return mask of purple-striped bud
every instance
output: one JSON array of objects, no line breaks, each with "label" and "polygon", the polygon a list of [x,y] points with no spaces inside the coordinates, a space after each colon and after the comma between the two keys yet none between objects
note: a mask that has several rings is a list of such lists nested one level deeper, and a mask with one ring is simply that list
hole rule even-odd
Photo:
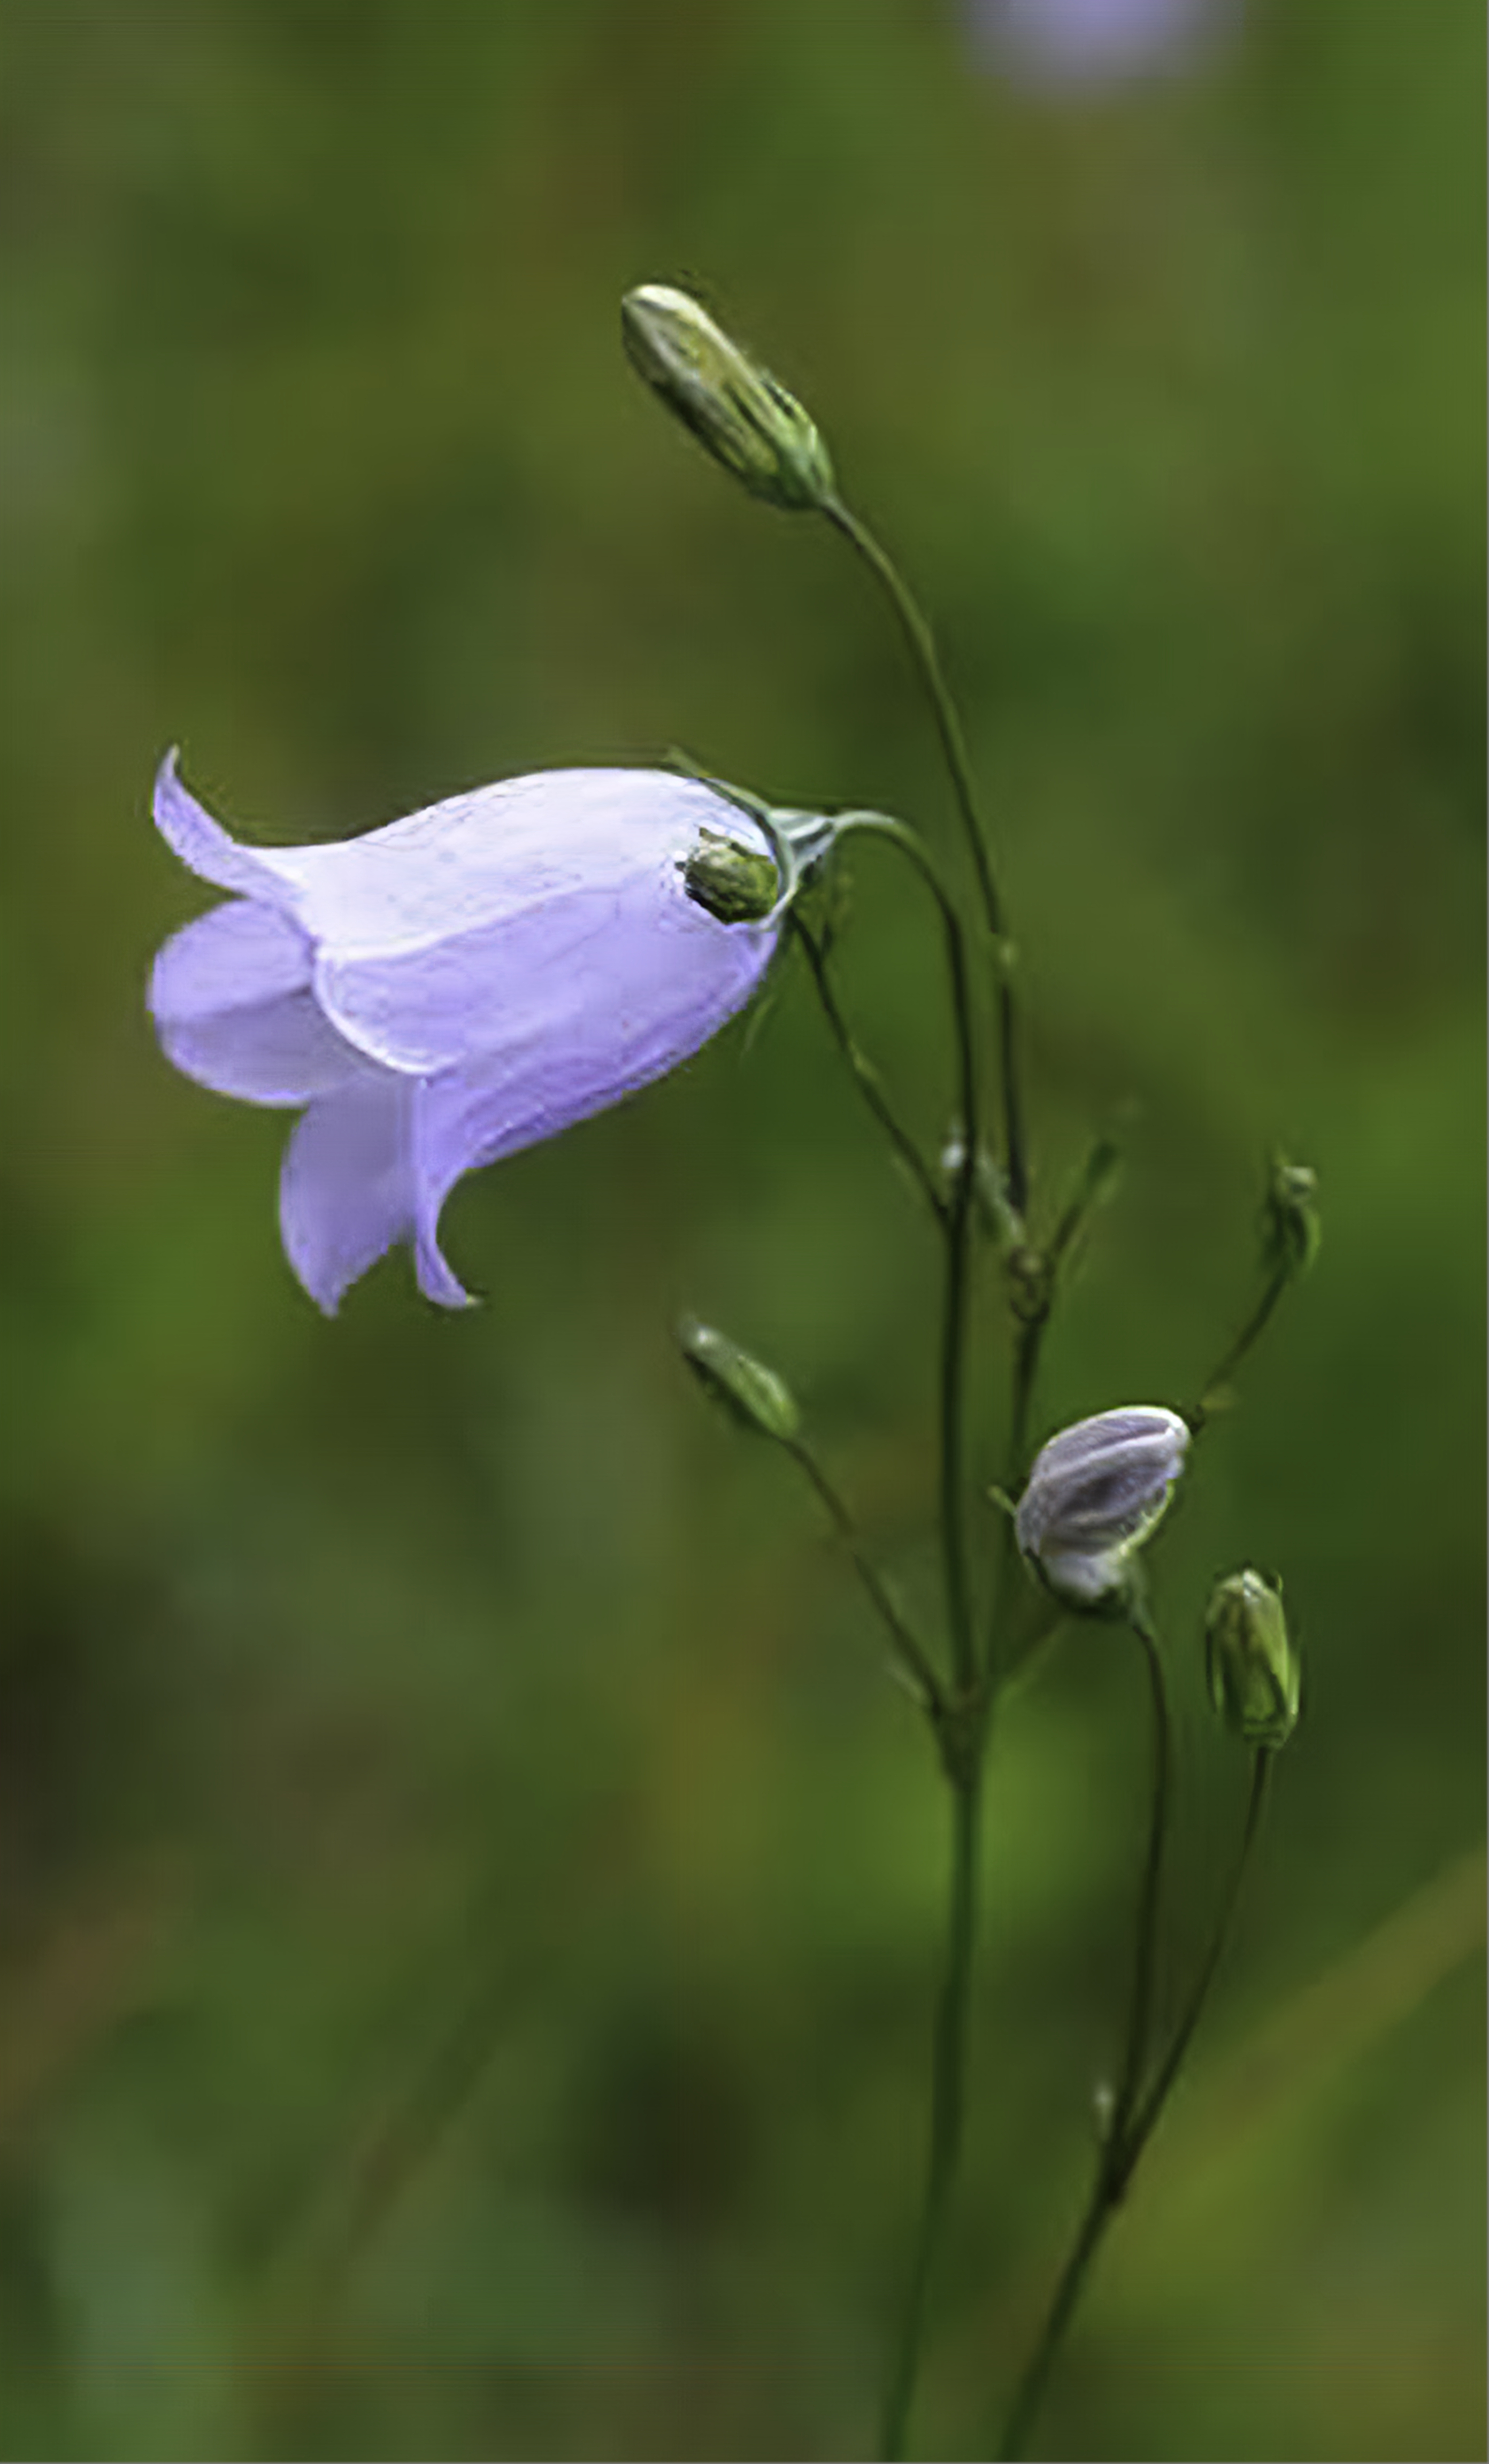
[{"label": "purple-striped bud", "polygon": [[1017,1542],[1056,1594],[1078,1607],[1093,1608],[1123,1590],[1133,1556],[1160,1521],[1184,1465],[1189,1432],[1182,1417],[1162,1406],[1131,1406],[1107,1411],[1074,1424],[1054,1437],[1038,1454],[1016,1511]]}]

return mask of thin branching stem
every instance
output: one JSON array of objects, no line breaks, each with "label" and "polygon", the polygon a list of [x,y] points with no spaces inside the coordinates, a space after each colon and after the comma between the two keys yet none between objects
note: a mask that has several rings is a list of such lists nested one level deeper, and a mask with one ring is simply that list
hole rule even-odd
[{"label": "thin branching stem", "polygon": [[826,517],[860,556],[887,595],[928,695],[973,867],[992,956],[1007,1186],[1011,1207],[1021,1217],[1028,1203],[1028,1172],[1017,1049],[1018,1021],[1011,978],[1004,913],[960,720],[945,679],[931,627],[875,534],[839,498],[832,495],[822,507]]},{"label": "thin branching stem", "polygon": [[878,1072],[861,1050],[842,1011],[833,983],[826,947],[793,910],[789,915],[789,925],[804,954],[820,1002],[834,1040],[869,1109],[885,1133],[938,1223],[945,1229],[947,1203],[916,1142],[897,1117]]},{"label": "thin branching stem", "polygon": [[1132,1987],[1123,2058],[1112,2111],[1109,2143],[1118,2146],[1123,2141],[1140,2094],[1152,2031],[1164,1862],[1167,1837],[1171,1787],[1171,1722],[1160,1650],[1145,1610],[1134,1604],[1128,1619],[1143,1648],[1149,1686],[1152,1715],[1152,1756],[1149,1819],[1135,1938]]},{"label": "thin branching stem", "polygon": [[887,1632],[903,1673],[917,1696],[934,1715],[944,1704],[944,1689],[930,1661],[863,1547],[850,1509],[804,1440],[798,1436],[779,1441],[804,1472],[824,1507]]},{"label": "thin branching stem", "polygon": [[963,2139],[980,1840],[986,1707],[980,1685],[968,1549],[966,1379],[969,1334],[970,1262],[980,1129],[980,1107],[974,1019],[963,926],[957,910],[919,835],[889,816],[862,813],[839,816],[838,832],[859,831],[889,839],[913,865],[938,906],[945,944],[957,1059],[961,1155],[942,1214],[945,1258],[940,1359],[940,1525],[952,1689],[938,1700],[932,1718],[943,1766],[951,1793],[952,1846],[945,1953],[935,2021],[926,2168],[919,2228],[884,2416],[883,2453],[891,2459],[902,2455],[914,2399],[933,2274]]},{"label": "thin branching stem", "polygon": [[899,2340],[884,2409],[880,2453],[888,2464],[897,2464],[905,2453],[934,2268],[945,2214],[960,2160],[966,2103],[967,2053],[975,1935],[981,1825],[982,1758],[974,1753],[952,1782],[952,1863],[945,1962],[936,2013],[933,2051],[933,2083],[927,2164],[921,2214]]},{"label": "thin branching stem", "polygon": [[[1257,1749],[1242,1837],[1222,1896],[1213,1930],[1187,2005],[1145,2096],[1134,2088],[1124,2106],[1119,2091],[1086,2206],[1033,2352],[1014,2395],[996,2453],[1001,2464],[1014,2464],[1025,2453],[1055,2365],[1104,2236],[1125,2198],[1135,2170],[1159,2121],[1192,2039],[1231,1934],[1242,1882],[1259,1827],[1272,1754],[1266,1748]],[[1135,1977],[1134,2012],[1144,1989]]]},{"label": "thin branching stem", "polygon": [[1274,1267],[1268,1278],[1257,1304],[1205,1382],[1198,1400],[1186,1416],[1191,1432],[1197,1436],[1216,1408],[1220,1393],[1263,1332],[1295,1273],[1291,1265],[1285,1263]]},{"label": "thin branching stem", "polygon": [[1131,2122],[1124,2153],[1123,2187],[1131,2174],[1162,2113],[1196,2029],[1230,1938],[1243,1880],[1260,1823],[1275,1751],[1264,1746],[1256,1749],[1248,1805],[1240,1844],[1225,1889],[1211,1942],[1167,2052]]},{"label": "thin branching stem", "polygon": [[980,1116],[975,1031],[964,932],[958,912],[923,843],[916,832],[891,816],[865,812],[838,816],[838,835],[857,832],[887,839],[912,863],[938,906],[946,951],[957,1062],[962,1155],[942,1212],[945,1250],[940,1364],[940,1526],[953,1685],[958,1695],[970,1701],[978,1676],[967,1541],[966,1443],[966,1373],[968,1339],[969,1275]]}]

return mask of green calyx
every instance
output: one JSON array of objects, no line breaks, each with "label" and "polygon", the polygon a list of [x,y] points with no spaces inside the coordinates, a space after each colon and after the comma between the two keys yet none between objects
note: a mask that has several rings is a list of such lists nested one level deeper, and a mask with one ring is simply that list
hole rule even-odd
[{"label": "green calyx", "polygon": [[682,880],[688,896],[723,925],[763,921],[771,915],[780,902],[781,881],[777,866],[768,854],[703,826],[699,841],[682,865]]}]

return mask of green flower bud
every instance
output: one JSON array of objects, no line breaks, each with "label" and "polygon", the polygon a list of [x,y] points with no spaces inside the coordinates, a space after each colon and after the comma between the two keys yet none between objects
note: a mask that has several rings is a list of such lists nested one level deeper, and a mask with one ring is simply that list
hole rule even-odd
[{"label": "green flower bud", "polygon": [[833,495],[833,476],[826,448],[810,415],[763,366],[733,341],[691,297],[667,286],[647,284],[630,292],[622,301],[622,341],[633,366],[707,449],[754,495],[785,510],[818,510]]},{"label": "green flower bud", "polygon": [[1263,1242],[1268,1265],[1296,1276],[1305,1271],[1314,1263],[1322,1234],[1316,1206],[1317,1176],[1310,1167],[1291,1163],[1279,1156],[1274,1160],[1265,1204]]},{"label": "green flower bud", "polygon": [[776,865],[768,854],[703,826],[699,841],[682,865],[682,874],[686,894],[722,923],[760,922],[771,915],[780,901],[781,882]]},{"label": "green flower bud", "polygon": [[1299,1658],[1289,1639],[1282,1605],[1280,1583],[1246,1569],[1216,1583],[1206,1617],[1207,1669],[1212,1701],[1232,1732],[1250,1745],[1277,1749],[1289,1740],[1299,1717],[1300,1677]]},{"label": "green flower bud", "polygon": [[723,1406],[739,1424],[786,1444],[795,1438],[801,1421],[798,1408],[783,1379],[719,1331],[689,1317],[679,1322],[676,1334],[685,1358],[705,1390]]}]

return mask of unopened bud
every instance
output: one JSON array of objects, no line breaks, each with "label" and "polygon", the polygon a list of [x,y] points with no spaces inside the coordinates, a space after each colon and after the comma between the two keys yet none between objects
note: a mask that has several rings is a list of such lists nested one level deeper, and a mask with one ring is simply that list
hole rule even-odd
[{"label": "unopened bud", "polygon": [[1322,1236],[1317,1207],[1317,1177],[1311,1168],[1278,1157],[1274,1162],[1265,1203],[1263,1239],[1267,1264],[1274,1269],[1282,1268],[1295,1277],[1305,1271],[1315,1261]]},{"label": "unopened bud", "polygon": [[1015,1513],[1018,1544],[1056,1594],[1077,1607],[1093,1608],[1119,1598],[1131,1581],[1134,1555],[1158,1525],[1183,1469],[1189,1433],[1185,1420],[1165,1407],[1134,1406],[1111,1410],[1074,1424],[1052,1439],[1037,1455]]},{"label": "unopened bud", "polygon": [[779,1375],[719,1331],[691,1318],[681,1320],[676,1333],[684,1357],[705,1390],[720,1402],[739,1424],[786,1444],[797,1436],[801,1419],[794,1398]]},{"label": "unopened bud", "polygon": [[695,299],[669,286],[647,284],[628,293],[622,302],[622,340],[633,365],[700,441],[754,495],[785,510],[818,510],[833,495],[833,477],[827,450],[814,424],[801,405],[756,361],[723,332]]},{"label": "unopened bud", "polygon": [[1277,1749],[1288,1742],[1299,1717],[1300,1683],[1300,1661],[1288,1636],[1279,1585],[1252,1569],[1221,1579],[1212,1593],[1206,1618],[1207,1669],[1212,1701],[1232,1732],[1251,1746]]},{"label": "unopened bud", "polygon": [[768,853],[704,827],[682,867],[683,883],[689,897],[722,923],[760,922],[771,915],[780,900],[780,874]]}]

